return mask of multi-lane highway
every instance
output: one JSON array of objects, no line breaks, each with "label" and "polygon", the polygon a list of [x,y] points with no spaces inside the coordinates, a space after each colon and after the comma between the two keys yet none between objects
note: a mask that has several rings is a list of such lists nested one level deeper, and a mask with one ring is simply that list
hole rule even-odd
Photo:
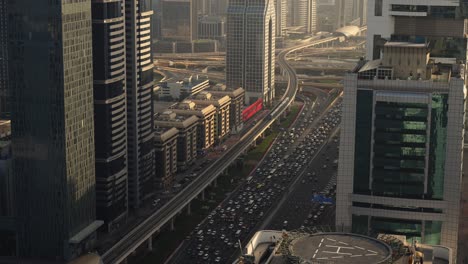
[{"label": "multi-lane highway", "polygon": [[153,234],[159,230],[170,221],[220,175],[232,163],[243,153],[247,150],[250,145],[267,129],[269,128],[294,99],[296,95],[298,81],[294,69],[287,63],[286,58],[289,53],[308,47],[336,40],[335,36],[319,40],[283,51],[278,56],[278,62],[283,71],[289,78],[288,86],[286,92],[283,96],[283,100],[288,97],[288,104],[279,104],[279,108],[274,117],[270,115],[256,124],[252,129],[242,136],[238,143],[228,150],[216,161],[202,172],[199,177],[192,182],[162,207],[151,215],[122,238],[112,247],[102,254],[104,263],[115,264],[120,263],[125,260],[128,256],[144,243],[151,240]]}]

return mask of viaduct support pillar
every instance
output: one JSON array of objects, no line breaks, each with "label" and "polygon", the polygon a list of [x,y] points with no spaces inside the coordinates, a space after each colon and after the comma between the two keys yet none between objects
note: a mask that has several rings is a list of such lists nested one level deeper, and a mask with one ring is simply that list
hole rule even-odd
[{"label": "viaduct support pillar", "polygon": [[175,230],[174,222],[174,218],[172,218],[170,222],[170,230],[173,231]]},{"label": "viaduct support pillar", "polygon": [[203,190],[200,194],[201,200],[204,201],[205,199],[205,190]]},{"label": "viaduct support pillar", "polygon": [[149,239],[148,237],[148,249],[149,251],[153,251],[153,244],[152,237],[151,235]]},{"label": "viaduct support pillar", "polygon": [[[213,187],[215,187],[216,189],[217,185],[217,180],[216,178],[213,182]],[[225,172],[227,175],[227,170]]]},{"label": "viaduct support pillar", "polygon": [[191,215],[191,203],[188,203],[187,208],[187,215]]}]

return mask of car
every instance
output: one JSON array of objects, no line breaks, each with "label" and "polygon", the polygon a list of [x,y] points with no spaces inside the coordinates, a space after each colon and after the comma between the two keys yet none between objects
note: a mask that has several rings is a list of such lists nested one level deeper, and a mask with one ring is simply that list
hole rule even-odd
[{"label": "car", "polygon": [[219,263],[220,261],[221,263],[221,257],[217,256],[219,257],[216,257],[215,262]]}]

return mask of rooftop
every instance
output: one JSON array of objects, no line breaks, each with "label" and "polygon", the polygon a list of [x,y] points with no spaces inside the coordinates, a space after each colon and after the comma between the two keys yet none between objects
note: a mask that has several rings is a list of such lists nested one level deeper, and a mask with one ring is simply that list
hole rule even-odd
[{"label": "rooftop", "polygon": [[406,236],[397,236],[385,234],[376,234],[372,237],[348,233],[342,233],[320,232],[302,229],[294,231],[285,231],[265,230],[257,232],[247,244],[242,257],[234,263],[253,264],[280,264],[303,263],[364,264],[395,263],[407,263],[410,255],[423,256],[424,263],[439,264],[450,264],[451,250],[445,247],[440,246],[422,245],[417,245],[416,250],[413,245],[406,243]]}]

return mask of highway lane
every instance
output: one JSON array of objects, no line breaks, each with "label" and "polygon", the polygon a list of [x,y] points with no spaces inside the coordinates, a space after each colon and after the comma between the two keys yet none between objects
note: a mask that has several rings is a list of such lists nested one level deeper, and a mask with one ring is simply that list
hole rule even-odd
[{"label": "highway lane", "polygon": [[[227,263],[233,253],[236,249],[237,239],[243,240],[251,235],[260,219],[257,217],[261,210],[265,212],[272,206],[272,202],[281,197],[282,190],[278,189],[275,193],[266,194],[268,189],[280,187],[277,180],[268,180],[266,175],[260,176],[254,173],[251,181],[246,181],[222,203],[200,224],[192,235],[191,239],[186,241],[182,247],[175,253],[173,258],[168,263],[203,263]],[[259,168],[263,168],[269,170],[275,167],[275,162],[271,161],[273,155],[288,154],[277,150],[278,144],[274,143],[272,151],[266,156],[267,164],[263,163]],[[255,189],[256,184],[262,184],[265,186],[259,187],[264,194],[260,194],[260,190],[257,192],[249,192],[250,188]],[[283,132],[283,135],[278,138],[276,142],[287,140],[287,136],[290,132]],[[250,193],[252,202],[244,201],[247,197],[243,197],[246,192]],[[309,109],[310,113],[314,111],[310,106],[311,102],[309,100],[304,107]],[[299,126],[297,126],[297,136],[299,136]],[[291,144],[290,148],[298,144]],[[300,119],[306,117],[301,115]],[[260,202],[263,198],[264,202]]]},{"label": "highway lane", "polygon": [[159,230],[174,217],[210,184],[233,162],[240,156],[259,135],[265,131],[288,106],[294,99],[296,95],[298,81],[293,68],[286,62],[286,56],[291,52],[313,45],[327,41],[333,41],[337,38],[327,38],[287,50],[281,52],[278,56],[280,65],[289,77],[289,81],[287,90],[282,99],[289,97],[288,104],[282,105],[282,108],[277,115],[263,120],[255,125],[253,129],[246,133],[237,144],[225,152],[223,156],[202,172],[200,176],[192,182],[183,190],[163,206],[121,239],[112,247],[102,254],[103,262],[111,264],[120,263],[138,247],[146,241],[151,238],[154,233]]}]

